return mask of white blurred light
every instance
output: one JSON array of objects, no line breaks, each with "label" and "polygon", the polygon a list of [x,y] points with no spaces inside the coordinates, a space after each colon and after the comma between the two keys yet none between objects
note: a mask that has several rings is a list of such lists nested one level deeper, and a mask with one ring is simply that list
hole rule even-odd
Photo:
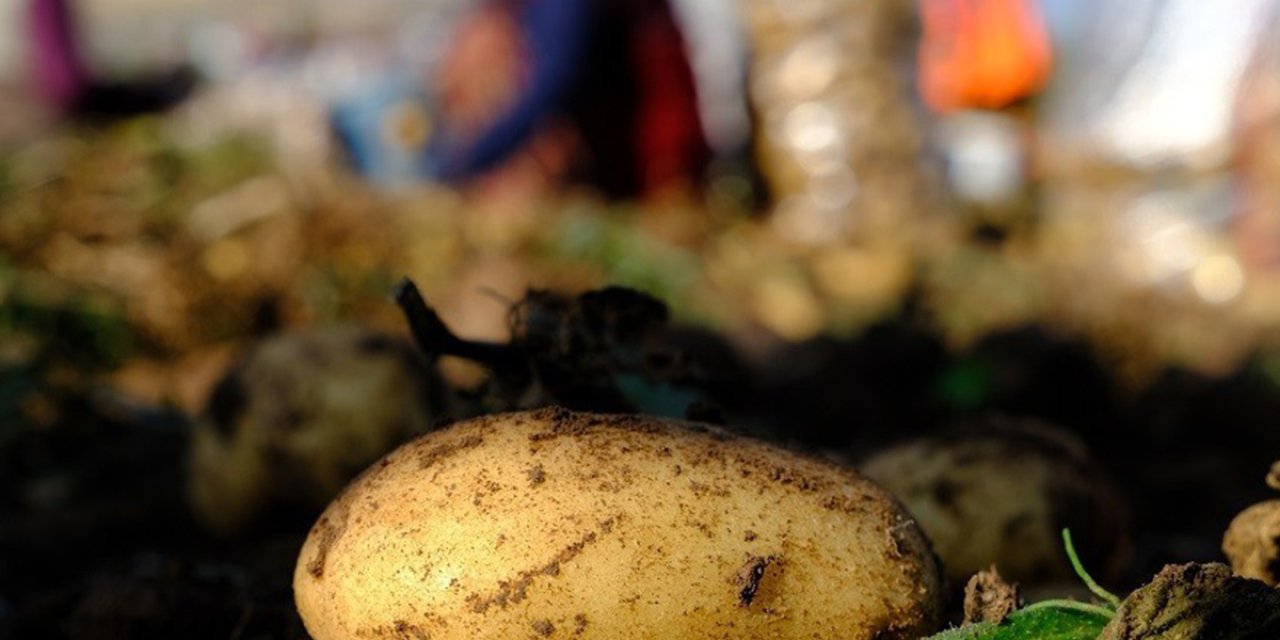
[{"label": "white blurred light", "polygon": [[798,152],[795,157],[801,168],[812,177],[822,177],[834,175],[843,172],[849,168],[843,141],[839,143],[827,146],[808,152]]},{"label": "white blurred light", "polygon": [[1140,279],[1150,284],[1167,283],[1195,268],[1208,252],[1209,236],[1205,228],[1195,222],[1192,212],[1185,209],[1171,194],[1148,194],[1138,199],[1120,219],[1119,226],[1129,250],[1135,252],[1131,259],[1133,268]]},{"label": "white blurred light", "polygon": [[1237,298],[1243,291],[1245,282],[1244,273],[1238,261],[1229,255],[1218,254],[1204,259],[1193,271],[1191,281],[1194,289],[1201,299],[1210,304],[1225,304]]},{"label": "white blurred light", "polygon": [[721,155],[736,152],[749,143],[751,123],[747,108],[746,87],[748,48],[740,4],[735,0],[673,0],[672,5],[685,38],[696,83],[699,112],[710,145]]},{"label": "white blurred light", "polygon": [[1017,123],[1008,117],[996,114],[983,114],[970,112],[949,118],[942,128],[948,163],[948,176],[953,190],[962,198],[970,201],[991,204],[1007,201],[1015,197],[1023,184],[1022,149]]},{"label": "white blurred light", "polygon": [[805,39],[795,46],[784,56],[774,72],[774,83],[782,97],[793,100],[811,99],[826,90],[836,80],[841,68],[840,50],[830,36],[820,35]]},{"label": "white blurred light", "polygon": [[818,154],[839,147],[842,141],[842,129],[838,114],[826,103],[815,101],[799,104],[788,112],[782,124],[782,133],[787,144],[798,152],[805,154]]},{"label": "white blurred light", "polygon": [[1234,0],[1226,6],[1201,0],[1168,0],[1144,45],[1142,56],[1128,69],[1116,89],[1101,130],[1119,155],[1137,164],[1154,165],[1179,160],[1212,166],[1225,160],[1234,98],[1247,66],[1250,53],[1267,21],[1260,19],[1272,0]]}]

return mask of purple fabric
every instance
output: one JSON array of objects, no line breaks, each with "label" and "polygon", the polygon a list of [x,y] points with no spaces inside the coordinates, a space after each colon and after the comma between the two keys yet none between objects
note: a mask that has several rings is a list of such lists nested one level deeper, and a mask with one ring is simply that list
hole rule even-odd
[{"label": "purple fabric", "polygon": [[64,110],[71,107],[80,96],[88,82],[88,74],[81,59],[75,36],[75,30],[67,0],[32,0],[30,11],[30,30],[31,62],[37,89],[43,98],[57,108]]}]

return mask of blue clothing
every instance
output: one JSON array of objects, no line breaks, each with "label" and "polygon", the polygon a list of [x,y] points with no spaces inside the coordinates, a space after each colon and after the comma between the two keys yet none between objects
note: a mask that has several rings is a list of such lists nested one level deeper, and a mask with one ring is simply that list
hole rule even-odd
[{"label": "blue clothing", "polygon": [[393,186],[413,183],[433,174],[432,158],[423,152],[426,145],[413,146],[406,141],[389,139],[386,132],[396,109],[402,107],[415,107],[428,114],[432,105],[428,96],[422,95],[415,78],[390,74],[385,77],[371,78],[365,88],[332,105],[329,124],[347,153],[348,159],[359,173],[382,185]]},{"label": "blue clothing", "polygon": [[445,133],[432,151],[438,164],[438,177],[447,180],[465,179],[493,168],[531,139],[539,126],[565,106],[580,71],[581,62],[587,46],[593,11],[589,0],[529,0],[520,12],[519,20],[522,36],[532,56],[529,83],[516,102],[474,141],[461,147]]}]

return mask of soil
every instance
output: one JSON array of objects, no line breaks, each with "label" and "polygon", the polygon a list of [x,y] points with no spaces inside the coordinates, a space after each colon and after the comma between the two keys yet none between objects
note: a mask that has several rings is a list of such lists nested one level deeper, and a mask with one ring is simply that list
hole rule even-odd
[{"label": "soil", "polygon": [[1199,564],[1192,563],[1166,567],[1151,582],[1129,596],[1100,636],[1098,640],[1158,640],[1174,638],[1193,638],[1199,640],[1260,640],[1277,637],[1280,632],[1280,592],[1258,581],[1235,577],[1228,566],[1220,564]]},{"label": "soil", "polygon": [[101,640],[132,638],[307,638],[292,605],[290,582],[294,561],[309,523],[307,514],[284,514],[240,542],[218,540],[201,530],[188,512],[182,495],[186,424],[180,419],[121,422],[82,406],[57,424],[26,431],[0,450],[0,638],[71,638]]},{"label": "soil", "polygon": [[[1239,510],[1269,497],[1263,478],[1280,449],[1280,434],[1268,426],[1280,409],[1280,390],[1250,367],[1220,379],[1170,369],[1145,391],[1122,391],[1088,347],[1036,326],[998,334],[963,352],[948,351],[925,324],[903,318],[873,328],[855,339],[794,345],[776,353],[750,396],[721,407],[728,422],[796,447],[853,455],[962,420],[993,413],[1031,415],[1063,425],[1082,437],[1129,493],[1136,550],[1122,584],[1108,586],[1122,593],[1146,582],[1167,563],[1219,560],[1222,532]],[[89,394],[66,393],[51,400],[58,408],[53,421],[22,423],[0,441],[0,638],[72,638],[78,640],[126,638],[306,638],[293,607],[290,583],[298,548],[318,513],[279,512],[240,539],[222,540],[201,529],[188,512],[183,494],[184,456],[190,421],[179,413],[153,409],[116,410]],[[955,391],[957,376],[979,377],[963,395]]]},{"label": "soil", "polygon": [[965,586],[964,609],[964,624],[987,622],[998,624],[1002,622],[1022,604],[1017,585],[1012,585],[1002,580],[995,568],[974,575]]}]

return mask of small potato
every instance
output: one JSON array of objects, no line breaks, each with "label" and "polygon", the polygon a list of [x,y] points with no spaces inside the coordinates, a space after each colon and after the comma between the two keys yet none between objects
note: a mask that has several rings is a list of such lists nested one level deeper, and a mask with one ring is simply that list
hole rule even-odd
[{"label": "small potato", "polygon": [[[1224,536],[1223,549],[1237,575],[1262,581],[1272,586],[1280,585],[1280,500],[1269,500],[1251,506],[1234,518]],[[1280,461],[1276,461],[1267,477],[1267,485],[1280,491]]]},{"label": "small potato", "polygon": [[411,346],[395,338],[351,327],[277,336],[259,344],[221,380],[213,392],[206,415],[197,423],[191,443],[188,482],[189,499],[196,514],[208,527],[222,533],[236,533],[248,527],[274,507],[294,507],[317,513],[360,471],[398,445],[429,430],[448,408],[448,397],[440,380],[419,361]]},{"label": "small potato", "polygon": [[317,522],[301,551],[294,577],[296,603],[308,630],[316,640],[365,638],[500,639],[533,638],[627,639],[742,638],[877,640],[922,638],[937,627],[941,610],[941,573],[920,530],[895,500],[855,472],[708,427],[647,417],[609,416],[550,409],[476,419],[427,435],[393,452],[352,483]]},{"label": "small potato", "polygon": [[1067,433],[1034,422],[994,420],[984,424],[951,430],[883,451],[860,466],[862,472],[899,497],[918,520],[941,559],[949,581],[960,586],[972,575],[995,565],[1003,577],[1029,587],[1076,579],[1062,544],[1061,530],[1069,527],[1088,568],[1103,580],[1114,578],[1122,566],[1127,548],[1123,503],[1118,490],[1080,442]]},{"label": "small potato", "polygon": [[1273,586],[1280,584],[1280,500],[1271,500],[1253,505],[1242,512],[1232,521],[1224,537],[1223,550],[1231,562],[1232,567],[1237,575],[1262,581]]}]

